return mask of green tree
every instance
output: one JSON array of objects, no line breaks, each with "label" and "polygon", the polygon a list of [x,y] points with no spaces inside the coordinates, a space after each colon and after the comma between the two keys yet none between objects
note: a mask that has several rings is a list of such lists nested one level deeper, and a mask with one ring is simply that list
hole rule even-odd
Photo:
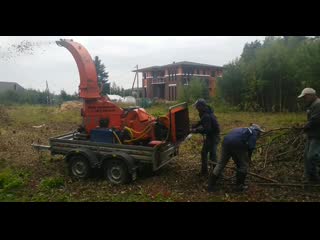
[{"label": "green tree", "polygon": [[243,94],[245,90],[245,85],[241,70],[241,65],[239,59],[235,59],[235,60],[228,64],[224,66],[225,70],[224,71],[223,76],[217,83],[217,87],[219,90],[219,97],[221,97],[227,102],[234,106],[240,105],[238,106],[240,106],[243,101]]},{"label": "green tree", "polygon": [[122,87],[118,86],[115,82],[112,82],[111,86],[110,91],[112,95],[118,95],[122,96],[125,95],[125,91],[123,87],[121,86]]},{"label": "green tree", "polygon": [[106,68],[105,66],[101,61],[98,56],[95,56],[94,60],[93,60],[95,65],[98,78],[98,83],[102,89],[102,94],[105,95],[110,92],[110,84],[108,83],[109,79],[108,80],[109,76],[107,71],[106,73]]},{"label": "green tree", "polygon": [[64,101],[70,101],[79,99],[78,95],[79,94],[75,93],[71,95],[67,94],[65,90],[61,90],[60,93],[58,102],[60,103]]},{"label": "green tree", "polygon": [[182,86],[184,87],[179,88],[178,96],[179,101],[187,102],[190,103],[196,101],[196,99],[201,98],[208,99],[209,97],[209,89],[207,84],[208,84],[205,80],[200,78],[195,77],[191,79],[189,84],[187,85]]},{"label": "green tree", "polygon": [[61,90],[60,93],[60,97],[62,101],[68,101],[69,100],[68,95],[65,90]]}]

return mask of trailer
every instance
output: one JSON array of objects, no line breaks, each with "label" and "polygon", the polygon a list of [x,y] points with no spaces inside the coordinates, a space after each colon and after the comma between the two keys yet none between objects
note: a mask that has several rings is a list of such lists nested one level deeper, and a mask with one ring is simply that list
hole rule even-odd
[{"label": "trailer", "polygon": [[[73,132],[50,138],[48,147],[47,145],[32,144],[33,148],[40,151],[46,150],[50,151],[51,155],[63,155],[66,162],[69,174],[78,179],[85,179],[91,176],[95,169],[101,169],[105,178],[113,184],[123,184],[131,182],[137,178],[137,172],[146,167],[150,169],[154,172],[158,170],[173,160],[178,154],[179,150],[179,146],[187,137],[189,133],[189,125],[188,108],[186,103],[182,103],[169,108],[169,118],[170,128],[165,140],[159,141],[154,145],[146,146],[122,144],[111,143],[95,142],[79,137],[79,133]],[[175,141],[170,140],[174,137]]]}]

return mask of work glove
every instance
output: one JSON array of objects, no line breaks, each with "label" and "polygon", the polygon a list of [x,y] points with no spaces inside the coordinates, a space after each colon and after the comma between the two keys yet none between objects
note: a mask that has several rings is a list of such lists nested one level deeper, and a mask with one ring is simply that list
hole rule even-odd
[{"label": "work glove", "polygon": [[193,129],[195,129],[196,128],[198,124],[192,124],[191,127]]},{"label": "work glove", "polygon": [[196,133],[196,129],[192,128],[190,131],[190,133]]},{"label": "work glove", "polygon": [[303,131],[306,132],[310,129],[310,128],[309,124],[307,124],[303,127]]},{"label": "work glove", "polygon": [[214,143],[216,144],[220,144],[219,143],[221,140],[220,136],[216,136],[214,139]]}]

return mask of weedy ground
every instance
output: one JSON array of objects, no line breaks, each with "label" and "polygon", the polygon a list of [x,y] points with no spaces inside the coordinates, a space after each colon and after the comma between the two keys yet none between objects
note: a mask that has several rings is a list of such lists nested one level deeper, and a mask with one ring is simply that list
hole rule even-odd
[{"label": "weedy ground", "polygon": [[[36,151],[31,148],[31,143],[48,144],[48,138],[76,130],[81,121],[79,109],[62,111],[57,107],[33,106],[0,106],[0,201],[31,202],[59,202],[63,201],[72,202],[102,202],[106,201],[129,202],[205,202],[262,201],[273,202],[320,201],[319,187],[287,186],[260,185],[259,182],[270,183],[270,182],[249,174],[248,178],[249,190],[244,193],[237,193],[233,191],[234,170],[226,168],[225,175],[226,179],[219,184],[220,190],[215,193],[206,193],[207,178],[198,176],[200,168],[200,154],[203,136],[195,135],[188,141],[181,145],[179,156],[172,162],[151,176],[141,176],[131,184],[119,186],[112,185],[102,178],[98,177],[83,181],[74,180],[68,176],[65,164],[62,157],[52,157],[49,153]],[[272,146],[277,145],[284,147],[286,142],[291,146],[290,140],[296,139],[298,135],[282,139],[278,144],[269,144],[276,141],[269,136],[261,139],[258,145],[268,145],[269,149],[261,148],[256,151],[249,171],[282,183],[294,182],[302,183],[303,163],[300,158],[284,159],[277,161],[280,152]],[[257,113],[237,112],[225,110],[215,112],[224,134],[235,127],[246,127],[252,122],[260,124],[268,130],[276,128],[286,127],[304,123],[306,118],[305,113]],[[169,105],[159,104],[147,109],[149,113],[158,116],[166,114]],[[196,111],[190,106],[189,110],[191,122],[196,122],[198,118]],[[235,167],[231,160],[228,166]],[[282,149],[283,153],[287,150]]]}]

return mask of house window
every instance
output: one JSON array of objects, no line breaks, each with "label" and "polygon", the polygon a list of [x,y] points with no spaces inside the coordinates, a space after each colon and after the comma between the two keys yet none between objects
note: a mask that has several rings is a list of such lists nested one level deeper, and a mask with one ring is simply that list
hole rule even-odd
[{"label": "house window", "polygon": [[212,71],[211,73],[211,77],[215,77],[215,71]]},{"label": "house window", "polygon": [[157,78],[157,72],[153,72],[152,75],[153,73],[153,78]]}]

